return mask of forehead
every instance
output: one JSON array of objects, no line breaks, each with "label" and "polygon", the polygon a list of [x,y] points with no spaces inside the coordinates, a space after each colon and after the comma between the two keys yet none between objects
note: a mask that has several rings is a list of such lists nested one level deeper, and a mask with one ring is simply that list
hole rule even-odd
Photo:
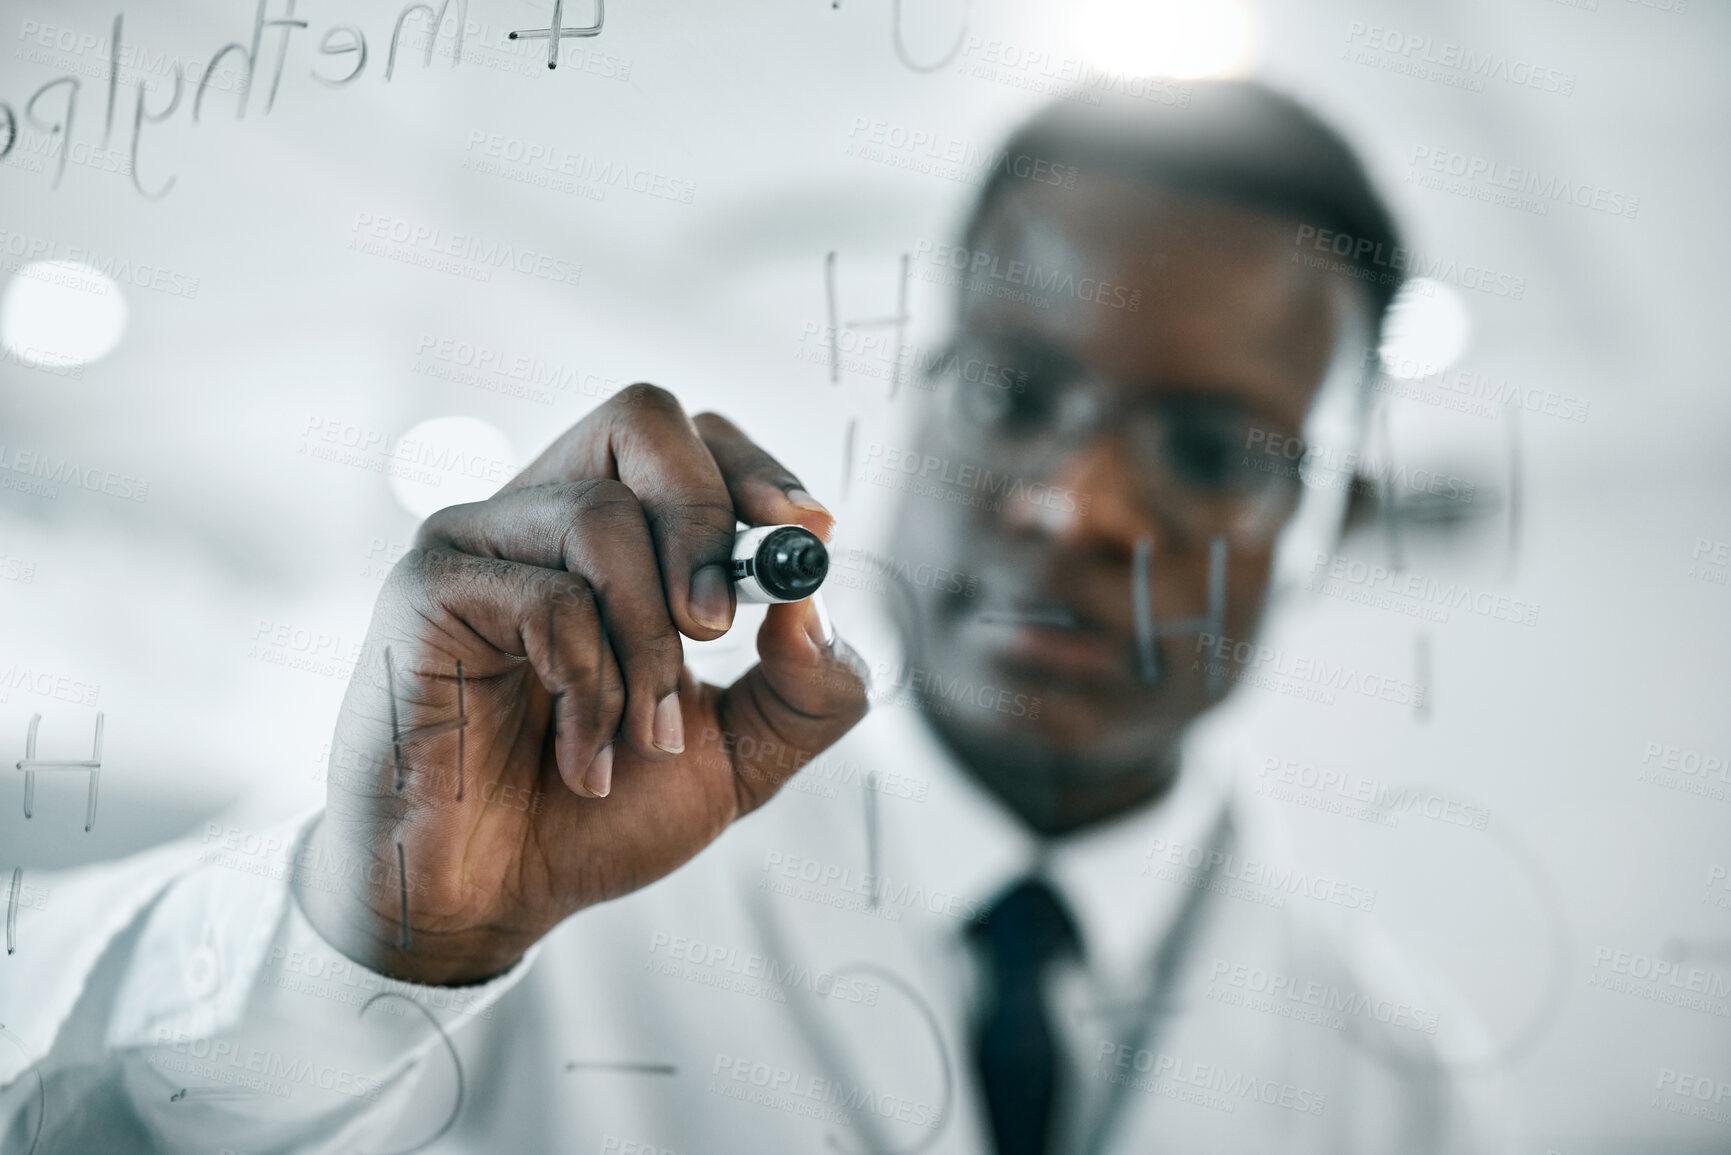
[{"label": "forehead", "polygon": [[991,205],[974,242],[972,281],[965,282],[960,312],[964,330],[1040,341],[1126,388],[1223,393],[1297,427],[1334,351],[1335,338],[1347,310],[1366,306],[1350,282],[1295,259],[1298,222],[1110,175],[1082,172],[1072,187],[1024,182],[1004,192]]}]

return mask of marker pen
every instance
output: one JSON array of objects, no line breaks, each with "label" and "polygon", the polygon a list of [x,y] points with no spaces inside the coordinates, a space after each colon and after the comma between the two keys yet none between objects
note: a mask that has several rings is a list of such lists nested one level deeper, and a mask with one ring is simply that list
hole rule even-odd
[{"label": "marker pen", "polygon": [[817,535],[798,525],[785,524],[750,528],[737,531],[732,558],[731,578],[735,584],[736,599],[741,603],[776,603],[803,600],[817,592],[827,573],[829,561],[826,547]]}]

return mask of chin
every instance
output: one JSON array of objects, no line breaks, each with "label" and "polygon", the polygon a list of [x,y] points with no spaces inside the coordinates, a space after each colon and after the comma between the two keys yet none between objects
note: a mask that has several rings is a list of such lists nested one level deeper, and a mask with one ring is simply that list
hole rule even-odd
[{"label": "chin", "polygon": [[945,721],[948,728],[972,734],[976,741],[1015,748],[1068,767],[1111,766],[1105,776],[1116,776],[1122,767],[1142,763],[1167,751],[1182,733],[1188,717],[1169,717],[1152,695],[1140,694],[1130,698],[1056,680],[1000,678],[1002,708],[957,707]]}]

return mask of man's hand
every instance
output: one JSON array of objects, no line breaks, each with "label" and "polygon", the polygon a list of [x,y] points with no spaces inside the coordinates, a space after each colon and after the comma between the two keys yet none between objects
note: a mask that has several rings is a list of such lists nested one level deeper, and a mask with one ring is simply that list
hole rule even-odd
[{"label": "man's hand", "polygon": [[833,521],[789,472],[721,417],[689,418],[671,393],[640,384],[622,392],[574,427],[495,497],[435,513],[385,584],[336,726],[325,814],[311,836],[296,890],[302,909],[326,940],[365,966],[413,982],[448,984],[476,981],[507,969],[558,922],[586,906],[631,892],[668,874],[774,793],[795,768],[837,740],[866,713],[866,688],[857,662],[827,645],[811,602],[772,605],[757,638],[760,663],[726,690],[700,683],[683,667],[680,635],[709,641],[730,627],[735,603],[727,571],[736,524],[799,523],[827,538]]}]

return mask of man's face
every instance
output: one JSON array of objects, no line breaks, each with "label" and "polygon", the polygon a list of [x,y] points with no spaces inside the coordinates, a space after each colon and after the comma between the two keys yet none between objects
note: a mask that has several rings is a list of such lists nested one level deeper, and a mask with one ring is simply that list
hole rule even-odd
[{"label": "man's face", "polygon": [[[991,207],[973,246],[974,263],[992,259],[962,291],[957,338],[917,445],[929,484],[905,500],[897,552],[965,576],[913,589],[912,661],[933,722],[953,744],[985,754],[981,776],[1061,778],[1083,786],[1169,773],[1164,757],[1188,722],[1214,702],[1197,633],[1209,604],[1210,553],[1225,542],[1223,636],[1241,641],[1253,634],[1269,579],[1275,538],[1300,493],[1292,457],[1262,451],[1269,438],[1297,438],[1350,310],[1367,308],[1353,288],[1291,259],[1295,223],[1113,177],[1084,173],[1073,188],[1028,183],[1006,191]],[[1134,600],[1141,542],[1160,669],[1151,670]]]}]

